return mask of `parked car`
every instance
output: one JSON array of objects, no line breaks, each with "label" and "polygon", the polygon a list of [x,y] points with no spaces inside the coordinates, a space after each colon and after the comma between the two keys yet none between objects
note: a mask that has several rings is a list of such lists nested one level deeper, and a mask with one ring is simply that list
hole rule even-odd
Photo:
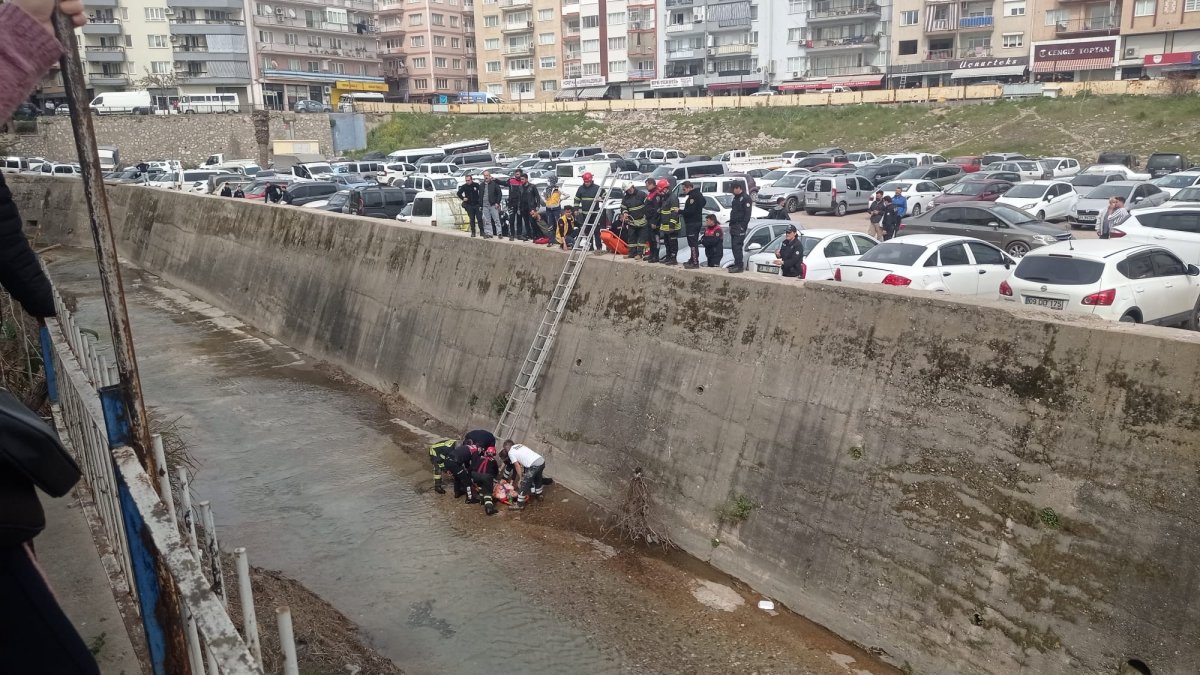
[{"label": "parked car", "polygon": [[[417,174],[406,177],[400,185],[394,184],[394,187],[402,188],[405,192],[406,202],[412,202],[417,193],[426,191],[435,192],[456,192],[460,184],[457,179],[446,176],[434,176]],[[507,185],[501,188],[507,193]]]},{"label": "parked car", "polygon": [[1073,229],[1087,227],[1094,228],[1099,214],[1107,210],[1110,197],[1119,196],[1125,198],[1125,208],[1130,211],[1160,205],[1168,199],[1169,195],[1156,186],[1148,182],[1126,181],[1114,181],[1095,187],[1081,195],[1067,216],[1067,220]]},{"label": "parked car", "polygon": [[875,188],[869,179],[854,175],[810,176],[805,183],[804,210],[809,215],[814,215],[819,212],[831,212],[839,216],[845,216],[849,211],[867,210]]},{"label": "parked car", "polygon": [[383,186],[350,189],[347,200],[343,208],[343,212],[357,215],[393,219],[397,216],[408,202],[406,198],[404,189]]},{"label": "parked car", "polygon": [[1156,178],[1187,169],[1191,166],[1185,156],[1179,153],[1169,153],[1157,152],[1151,154],[1148,158],[1146,164],[1146,170],[1151,176],[1151,178]]},{"label": "parked car", "polygon": [[1025,182],[1015,186],[998,199],[997,203],[1007,204],[1033,214],[1038,220],[1049,221],[1066,219],[1079,197],[1070,183],[1054,180]]},{"label": "parked car", "polygon": [[1087,191],[1086,188],[1094,187],[1112,181],[1124,180],[1124,176],[1119,173],[1101,173],[1078,173],[1067,181],[1075,188],[1077,192],[1083,193]]},{"label": "parked car", "polygon": [[789,161],[789,163],[793,163],[798,160],[808,156],[809,152],[802,150],[789,150],[780,153],[781,158]]},{"label": "parked car", "polygon": [[885,155],[880,158],[881,161],[892,163],[902,163],[907,164],[910,168],[918,166],[937,164],[945,164],[947,161],[943,156],[926,153],[901,153],[897,154]]},{"label": "parked car", "polygon": [[806,171],[785,176],[777,181],[770,187],[759,189],[755,198],[755,204],[761,208],[769,209],[774,207],[777,199],[782,196],[785,200],[785,206],[789,213],[794,213],[805,207],[805,184],[810,176]]},{"label": "parked car", "polygon": [[873,185],[877,186],[881,184],[895,179],[902,173],[910,168],[907,164],[890,162],[869,164],[858,167],[855,172],[858,175],[867,178]]},{"label": "parked car", "polygon": [[973,173],[982,169],[983,165],[982,158],[978,156],[960,156],[951,158],[948,163],[960,166],[965,173]]},{"label": "parked car", "polygon": [[807,169],[787,167],[775,169],[768,172],[761,177],[756,177],[756,183],[760,190],[770,187],[778,180],[788,175],[806,175],[811,172]]},{"label": "parked car", "polygon": [[1200,186],[1195,187],[1190,187],[1179,190],[1169,199],[1166,205],[1175,206],[1182,204],[1200,203]]},{"label": "parked car", "polygon": [[857,261],[842,264],[835,274],[836,281],[879,284],[971,296],[996,296],[1000,281],[1007,277],[1015,261],[995,246],[973,237],[935,234],[911,234],[881,243],[870,250]]},{"label": "parked car", "polygon": [[849,162],[857,164],[863,164],[876,161],[877,157],[874,153],[861,151],[857,152],[852,152],[846,153],[846,157]]},{"label": "parked car", "polygon": [[313,100],[299,100],[294,104],[293,109],[295,113],[312,113],[333,112],[332,106],[328,104],[324,104]]},{"label": "parked car", "polygon": [[958,182],[974,181],[979,180],[999,180],[1014,183],[1022,182],[1022,177],[1019,173],[1008,171],[993,171],[981,170],[977,172],[964,174]]},{"label": "parked car", "polygon": [[[733,194],[717,193],[719,194],[705,194],[705,199],[704,214],[712,213],[716,215],[721,223],[727,223],[732,204]],[[765,218],[768,213],[764,210],[755,206],[751,206],[751,219],[758,219]]]},{"label": "parked car", "polygon": [[[748,264],[749,258],[760,251],[773,240],[783,235],[789,226],[796,226],[803,234],[803,229],[800,224],[793,221],[772,220],[753,218],[748,225],[746,237],[743,246],[743,258],[744,264]],[[732,245],[728,227],[723,227],[723,247],[722,258],[720,263],[721,267],[729,267],[733,264]],[[679,263],[687,262],[690,258],[690,251],[686,243],[686,239],[681,230],[679,240],[679,251],[677,259]]]},{"label": "parked car", "polygon": [[1123,165],[1115,164],[1098,164],[1087,167],[1080,173],[1116,173],[1121,175],[1123,180],[1149,181],[1151,177],[1148,173],[1139,173]]},{"label": "parked car", "polygon": [[[803,254],[803,261],[801,278],[811,280],[833,280],[836,271],[842,264],[854,261],[881,242],[873,238],[857,232],[833,229],[803,230],[799,235]],[[781,270],[777,264],[775,254],[781,247],[784,237],[779,236],[748,259],[747,269],[761,273],[779,275]]]},{"label": "parked car", "polygon": [[942,186],[948,185],[957,181],[963,176],[964,172],[960,166],[949,164],[918,166],[910,169],[898,175],[897,180],[926,180]]},{"label": "parked car", "polygon": [[832,161],[833,157],[829,155],[817,154],[810,154],[793,162],[794,167],[810,169],[819,165]]},{"label": "parked car", "polygon": [[1080,172],[1081,167],[1078,161],[1072,158],[1062,157],[1047,157],[1036,161],[1049,173],[1049,178],[1066,178],[1076,175]]},{"label": "parked car", "polygon": [[935,196],[930,206],[939,206],[943,204],[965,201],[995,201],[1012,188],[1014,184],[1008,181],[990,180],[980,180],[976,181],[961,181],[949,186],[942,194]]},{"label": "parked car", "polygon": [[1096,163],[1102,165],[1121,165],[1126,167],[1131,170],[1136,169],[1138,165],[1137,157],[1129,153],[1121,152],[1103,152],[1098,155]]},{"label": "parked car", "polygon": [[878,186],[878,189],[888,196],[893,196],[897,186],[902,189],[902,195],[907,199],[907,211],[906,215],[911,216],[919,215],[930,208],[934,199],[943,193],[942,188],[936,184],[929,181],[915,180],[893,180]]},{"label": "parked car", "polygon": [[327,200],[329,196],[337,192],[341,189],[337,183],[328,181],[296,183],[288,187],[281,198],[284,203],[295,206],[303,206],[310,202],[320,200]]},{"label": "parked car", "polygon": [[1197,330],[1200,316],[1200,268],[1193,264],[1187,264],[1166,248],[1118,239],[1111,240],[1091,240],[1051,245],[1025,256],[999,288],[1000,297],[1005,300],[1048,309],[1089,314],[1114,321],[1166,325],[1182,325],[1191,330]]},{"label": "parked car", "polygon": [[1169,205],[1165,207],[1143,209],[1132,213],[1130,218],[1116,228],[1112,234],[1113,238],[1124,238],[1133,242],[1163,246],[1169,249],[1188,263],[1200,264],[1200,207],[1184,205]]},{"label": "parked car", "polygon": [[994,162],[984,166],[982,170],[989,171],[1005,171],[1017,173],[1024,179],[1040,179],[1048,177],[1047,172],[1040,164],[1031,160],[1017,160],[1013,161]]},{"label": "parked car", "polygon": [[1025,160],[1028,158],[1024,155],[1019,153],[1005,152],[988,152],[981,156],[981,161],[984,166],[997,162],[1001,162],[1021,160]]},{"label": "parked car", "polygon": [[327,200],[318,200],[305,204],[302,208],[312,208],[328,212],[341,213],[349,197],[349,190],[341,190],[328,196]]},{"label": "parked car", "polygon": [[1149,181],[1164,191],[1173,196],[1178,190],[1188,187],[1200,185],[1200,172],[1191,171],[1168,174]]},{"label": "parked car", "polygon": [[331,182],[336,185],[338,189],[352,189],[358,187],[367,187],[380,184],[373,176],[366,176],[359,174],[338,174],[330,178],[327,182]]},{"label": "parked car", "polygon": [[1026,212],[1008,205],[992,202],[960,202],[936,207],[923,215],[904,219],[902,234],[929,234],[967,236],[986,241],[1004,249],[1011,257],[1021,257],[1030,250],[1072,237],[1070,232],[1040,220]]}]

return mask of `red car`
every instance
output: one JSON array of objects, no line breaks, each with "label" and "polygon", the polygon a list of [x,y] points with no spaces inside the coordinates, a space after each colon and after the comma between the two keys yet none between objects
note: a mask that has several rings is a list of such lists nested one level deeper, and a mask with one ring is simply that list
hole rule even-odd
[{"label": "red car", "polygon": [[279,182],[273,183],[269,182],[265,182],[243,190],[246,199],[254,200],[265,200],[265,192],[268,185],[274,184],[280,187],[281,191],[286,191],[290,185],[286,182]]},{"label": "red car", "polygon": [[1007,181],[991,180],[981,180],[977,181],[965,180],[948,187],[943,193],[932,200],[930,207],[961,201],[994,201],[1013,187],[1013,183]]},{"label": "red car", "polygon": [[981,156],[962,156],[950,159],[948,163],[960,166],[965,173],[972,173],[981,170],[983,165]]},{"label": "red car", "polygon": [[814,172],[826,169],[837,169],[848,168],[852,169],[856,168],[855,164],[844,161],[833,161],[824,163],[811,167]]}]

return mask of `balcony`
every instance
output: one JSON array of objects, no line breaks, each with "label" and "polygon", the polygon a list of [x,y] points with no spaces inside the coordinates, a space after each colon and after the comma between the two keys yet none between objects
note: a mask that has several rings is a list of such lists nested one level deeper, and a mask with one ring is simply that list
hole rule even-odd
[{"label": "balcony", "polygon": [[243,77],[229,74],[221,75],[215,74],[208,71],[196,71],[180,70],[175,73],[176,80],[181,84],[188,85],[207,85],[211,86],[244,85],[249,85],[251,81],[248,69]]},{"label": "balcony", "polygon": [[87,3],[87,9],[104,8],[115,8],[119,6],[117,0],[89,0]]},{"label": "balcony", "polygon": [[[398,46],[392,46],[390,47],[380,47],[378,50],[378,54],[382,56],[390,55],[392,56],[403,55],[406,53],[404,47]],[[318,47],[313,49],[319,49]]]},{"label": "balcony", "polygon": [[532,7],[532,0],[500,0],[500,6],[502,11],[511,11],[515,10],[528,9]]},{"label": "balcony", "polygon": [[656,26],[654,20],[645,20],[641,21],[632,21],[627,24],[627,32],[633,32],[654,31]]},{"label": "balcony", "polygon": [[[377,52],[373,49],[362,48],[356,49],[331,49],[327,47],[304,45],[291,45],[279,43],[266,43],[258,42],[258,52],[266,54],[274,53],[288,55],[308,55],[325,59],[344,59],[360,61],[367,60],[374,60],[377,56]],[[400,53],[399,48],[394,48],[396,54]],[[246,54],[237,54],[244,58]]]},{"label": "balcony", "polygon": [[561,12],[562,16],[578,15],[580,11],[580,6],[578,2],[572,2],[562,4]]},{"label": "balcony", "polygon": [[91,18],[88,23],[81,29],[84,35],[120,35],[123,31],[120,20],[110,17],[98,17],[96,18]]},{"label": "balcony", "polygon": [[701,21],[692,21],[679,24],[670,24],[666,26],[665,32],[668,34],[682,34],[700,32],[705,32],[705,24]]},{"label": "balcony", "polygon": [[627,51],[630,56],[637,56],[652,55],[656,53],[657,49],[656,45],[652,44],[632,44],[628,46]]},{"label": "balcony", "polygon": [[832,24],[847,21],[860,20],[869,16],[880,17],[881,13],[880,5],[873,3],[860,3],[840,5],[831,5],[827,3],[817,3],[819,8],[807,11],[808,24]]},{"label": "balcony", "polygon": [[508,45],[504,48],[503,52],[505,56],[527,56],[531,55],[533,51],[533,46],[531,42],[523,45]]},{"label": "balcony", "polygon": [[170,22],[170,33],[177,35],[246,35],[245,22],[240,19],[199,19],[173,18]]},{"label": "balcony", "polygon": [[707,21],[706,28],[708,32],[739,31],[748,31],[751,27],[751,20],[748,17],[740,19],[734,19],[715,21]]},{"label": "balcony", "polygon": [[[88,74],[88,83],[92,86],[129,86],[131,83],[129,76],[124,74],[108,74],[98,73],[98,74]],[[90,2],[88,6],[93,6]]]},{"label": "balcony", "polygon": [[176,61],[245,61],[249,58],[246,52],[220,51],[211,51],[208,46],[198,45],[173,45],[173,53]]},{"label": "balcony", "polygon": [[716,57],[720,56],[743,55],[750,54],[756,45],[738,43],[740,44],[727,44],[708,48],[708,55]]},{"label": "balcony", "polygon": [[879,37],[875,35],[861,35],[832,39],[815,39],[807,42],[806,47],[809,52],[822,52],[845,51],[867,49],[877,49],[879,42]]},{"label": "balcony", "polygon": [[[239,10],[243,9],[243,5],[242,0],[167,0],[167,7],[174,9],[234,9]],[[96,3],[88,2],[89,7]]]},{"label": "balcony", "polygon": [[627,76],[629,80],[651,80],[656,79],[657,75],[655,70],[650,70],[632,69],[627,72]]},{"label": "balcony", "polygon": [[397,64],[393,65],[386,65],[381,68],[381,74],[388,79],[398,79],[408,77],[409,72],[406,66],[402,64]]},{"label": "balcony", "polygon": [[321,21],[308,21],[304,18],[291,18],[277,14],[271,15],[255,15],[253,24],[266,27],[284,27],[305,30],[329,32],[344,34],[358,34],[359,32],[357,24],[343,24]]},{"label": "balcony", "polygon": [[699,59],[704,58],[705,54],[704,49],[690,49],[686,50],[682,50],[668,51],[666,54],[666,60],[678,60]]},{"label": "balcony", "polygon": [[928,51],[924,55],[923,61],[936,61],[949,60],[955,58],[955,51],[952,49],[941,49]]},{"label": "balcony", "polygon": [[505,71],[504,79],[509,80],[514,80],[533,79],[534,75],[534,72],[532,68],[526,69],[518,69]]},{"label": "balcony", "polygon": [[987,47],[970,47],[959,50],[957,58],[961,59],[970,58],[984,58],[993,56],[992,48],[989,46]]},{"label": "balcony", "polygon": [[514,33],[531,32],[533,29],[533,21],[525,21],[527,22],[511,23],[504,23],[501,27],[501,32],[505,34]]},{"label": "balcony", "polygon": [[994,17],[991,15],[986,15],[982,16],[964,17],[959,19],[957,27],[961,30],[991,29],[994,24]]},{"label": "balcony", "polygon": [[123,63],[125,60],[125,48],[120,46],[95,46],[87,45],[85,48],[85,58],[88,62],[111,63]]},{"label": "balcony", "polygon": [[1059,21],[1056,25],[1055,31],[1056,37],[1102,36],[1117,35],[1120,29],[1120,17],[1100,16]]},{"label": "balcony", "polygon": [[665,0],[665,7],[669,8],[682,7],[689,7],[694,4],[694,0]]}]

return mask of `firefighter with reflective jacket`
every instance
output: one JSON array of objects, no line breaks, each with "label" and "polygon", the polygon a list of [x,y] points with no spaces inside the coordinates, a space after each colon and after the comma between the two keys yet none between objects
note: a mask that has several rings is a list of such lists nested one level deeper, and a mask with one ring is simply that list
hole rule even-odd
[{"label": "firefighter with reflective jacket", "polygon": [[663,196],[659,204],[660,235],[665,245],[666,251],[665,258],[661,261],[666,265],[676,265],[678,254],[678,237],[682,227],[678,200],[671,194],[669,181],[660,178],[656,186]]},{"label": "firefighter with reflective jacket", "polygon": [[647,179],[646,183],[648,190],[646,201],[646,211],[647,223],[645,245],[647,249],[646,262],[659,262],[659,247],[658,238],[661,221],[661,206],[665,200],[663,191],[658,188],[658,184],[652,179]]},{"label": "firefighter with reflective jacket", "polygon": [[645,241],[647,228],[646,207],[646,196],[639,191],[635,183],[630,182],[625,185],[625,191],[621,203],[621,209],[622,219],[627,229],[626,241],[629,245],[629,257],[637,259],[642,257],[646,251]]},{"label": "firefighter with reflective jacket", "polygon": [[[603,204],[599,186],[593,182],[593,174],[587,171],[581,175],[583,183],[577,190],[575,194],[576,218],[577,226],[581,229],[589,223],[595,223],[592,230],[593,242],[593,250],[600,251],[600,232],[603,228]],[[602,202],[596,203],[598,198]]]},{"label": "firefighter with reflective jacket", "polygon": [[468,494],[468,503],[482,502],[485,513],[490,516],[497,512],[494,502],[495,481],[499,473],[499,463],[496,457],[496,450],[494,443],[490,446],[479,448],[473,455],[471,466],[471,489],[478,490],[478,497]]},{"label": "firefighter with reflective jacket", "polygon": [[434,444],[430,448],[430,460],[434,468],[434,491],[440,494],[446,494],[443,485],[443,475],[447,472],[451,474],[454,484],[454,494],[456,498],[466,495],[470,479],[469,473],[470,451],[467,446],[458,443],[452,439],[447,439]]}]

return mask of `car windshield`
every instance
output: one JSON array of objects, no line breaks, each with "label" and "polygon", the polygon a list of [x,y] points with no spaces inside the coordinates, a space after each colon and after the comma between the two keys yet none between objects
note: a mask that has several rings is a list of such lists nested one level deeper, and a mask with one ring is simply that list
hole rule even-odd
[{"label": "car windshield", "polygon": [[796,187],[800,185],[805,177],[804,175],[789,175],[780,179],[772,185],[773,187],[788,188]]},{"label": "car windshield", "polygon": [[344,190],[335,193],[328,198],[328,206],[341,206],[346,202],[349,196],[349,191]]},{"label": "car windshield", "polygon": [[1200,202],[1200,187],[1189,187],[1180,190],[1172,197],[1170,201]]},{"label": "car windshield", "polygon": [[1039,161],[1036,163],[1044,169],[1052,171],[1058,167],[1059,160],[1055,159],[1044,159]]},{"label": "car windshield", "polygon": [[955,157],[949,160],[949,163],[960,165],[969,165],[976,161],[976,158],[967,156],[963,156],[961,157]]},{"label": "car windshield", "polygon": [[668,166],[660,166],[653,171],[650,175],[651,177],[656,179],[661,178],[669,178],[672,174],[672,168]]},{"label": "car windshield", "polygon": [[1197,176],[1193,175],[1176,174],[1172,174],[1150,181],[1154,184],[1160,187],[1173,188],[1179,188],[1188,187],[1194,184],[1197,180]]},{"label": "car windshield", "polygon": [[[802,254],[806,257],[822,240],[821,238],[801,235],[800,239],[802,247]],[[777,237],[761,250],[763,252],[772,253],[778,251],[786,238],[786,234]]]},{"label": "car windshield", "polygon": [[1080,174],[1071,179],[1071,183],[1078,187],[1092,187],[1100,185],[1104,183],[1108,180],[1109,176],[1105,174]]},{"label": "car windshield", "polygon": [[920,179],[924,178],[926,172],[925,168],[918,167],[907,170],[897,176],[899,179]]},{"label": "car windshield", "polygon": [[1088,199],[1107,199],[1115,196],[1128,197],[1131,190],[1129,186],[1122,185],[1104,184],[1096,187],[1089,191],[1084,197]]},{"label": "car windshield", "polygon": [[884,192],[886,194],[894,193],[895,189],[900,188],[903,192],[907,192],[910,186],[910,183],[888,182],[878,187],[877,190]]},{"label": "car windshield", "polygon": [[945,194],[956,195],[979,195],[989,190],[990,184],[980,181],[966,181],[957,183],[945,190]]},{"label": "car windshield", "polygon": [[1020,209],[1004,204],[995,203],[988,208],[992,213],[1003,218],[1013,225],[1018,225],[1028,223],[1040,222],[1034,217]]},{"label": "car windshield", "polygon": [[1046,185],[1024,184],[1017,184],[1005,193],[1005,198],[1041,198],[1045,193],[1047,189]]},{"label": "car windshield", "polygon": [[1100,278],[1106,265],[1101,262],[1076,258],[1064,255],[1032,255],[1023,257],[1014,272],[1014,276],[1022,280],[1046,284],[1065,285],[1084,285],[1096,283]]},{"label": "car windshield", "polygon": [[733,194],[725,194],[711,195],[712,198],[720,204],[723,208],[727,209],[731,208],[733,196]]},{"label": "car windshield", "polygon": [[1026,161],[1020,161],[1015,163],[1019,170],[1026,171],[1036,171],[1041,168],[1036,162]]},{"label": "car windshield", "polygon": [[1150,157],[1147,161],[1146,169],[1159,168],[1169,168],[1182,164],[1178,155],[1171,155],[1158,155]]},{"label": "car windshield", "polygon": [[766,173],[763,177],[764,180],[778,180],[782,178],[787,175],[787,170],[783,169],[777,169]]},{"label": "car windshield", "polygon": [[861,262],[868,263],[872,262],[877,263],[910,266],[916,263],[926,251],[925,246],[892,242],[885,242],[874,247],[860,258]]},{"label": "car windshield", "polygon": [[433,180],[434,190],[444,190],[453,189],[458,186],[458,181],[453,178],[436,178],[431,180]]},{"label": "car windshield", "polygon": [[333,169],[329,164],[319,163],[312,163],[303,165],[310,173],[314,174],[329,173],[333,173]]},{"label": "car windshield", "polygon": [[242,173],[248,176],[253,176],[257,175],[261,171],[260,167],[256,166],[246,166],[242,167]]}]

